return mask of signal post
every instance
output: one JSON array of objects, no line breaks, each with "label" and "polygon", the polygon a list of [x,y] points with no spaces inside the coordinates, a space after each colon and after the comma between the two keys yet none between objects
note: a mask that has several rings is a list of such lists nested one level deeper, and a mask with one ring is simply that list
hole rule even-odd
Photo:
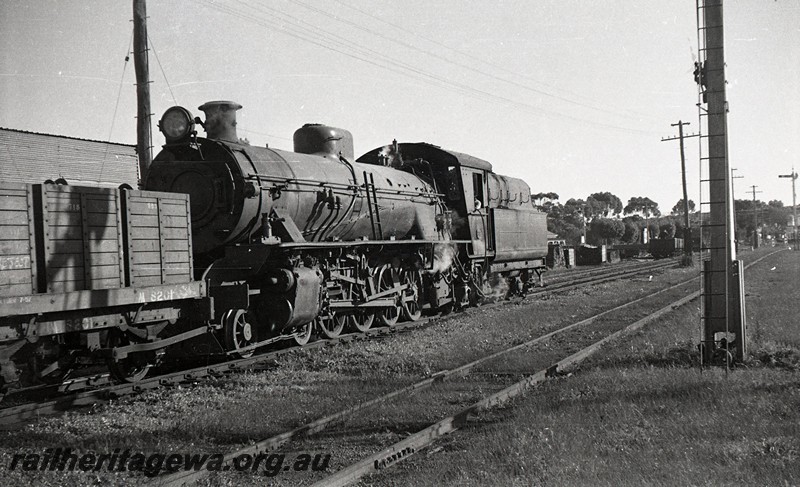
[{"label": "signal post", "polygon": [[746,328],[742,262],[736,259],[733,220],[733,198],[727,150],[727,103],[726,99],[722,0],[701,0],[698,4],[700,58],[695,71],[695,77],[700,89],[700,106],[701,127],[704,118],[707,128],[702,136],[707,146],[707,155],[700,158],[708,162],[708,169],[708,201],[700,203],[706,205],[710,218],[702,224],[703,249],[708,251],[708,257],[703,263],[702,272],[703,276],[702,355],[705,363],[723,357],[727,366],[733,360],[742,360],[746,353]]}]

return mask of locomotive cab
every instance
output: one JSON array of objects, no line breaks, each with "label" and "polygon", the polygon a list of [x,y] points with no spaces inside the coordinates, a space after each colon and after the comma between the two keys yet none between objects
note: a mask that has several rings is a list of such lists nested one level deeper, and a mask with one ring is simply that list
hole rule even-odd
[{"label": "locomotive cab", "polygon": [[[544,260],[547,254],[546,225],[546,215],[536,210],[531,199],[530,188],[523,180],[495,174],[489,162],[469,155],[443,149],[437,146],[425,143],[404,143],[392,146],[394,158],[402,161],[401,166],[427,167],[437,189],[443,196],[448,209],[452,212],[453,232],[454,238],[471,242],[463,252],[462,258],[471,262],[477,273],[497,274],[516,279],[520,276],[528,283],[529,270],[540,274],[545,267]],[[368,164],[381,164],[381,157],[387,148],[377,148],[357,160]]]}]

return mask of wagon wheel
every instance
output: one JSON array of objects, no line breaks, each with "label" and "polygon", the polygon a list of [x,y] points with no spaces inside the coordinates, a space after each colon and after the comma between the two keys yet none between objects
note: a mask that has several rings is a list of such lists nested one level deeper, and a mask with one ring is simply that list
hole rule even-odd
[{"label": "wagon wheel", "polygon": [[[153,364],[148,361],[145,353],[134,353],[128,355],[126,358],[117,360],[109,359],[107,364],[112,377],[118,381],[131,383],[140,381],[145,378]],[[131,340],[124,332],[117,330],[111,330],[109,333],[108,344],[109,348],[113,348],[132,344]]]},{"label": "wagon wheel", "polygon": [[408,287],[403,291],[402,310],[402,315],[405,320],[412,321],[419,320],[422,314],[422,295],[423,285],[421,272],[414,270],[406,270],[402,272],[402,283]]},{"label": "wagon wheel", "polygon": [[[378,292],[389,290],[400,285],[401,278],[399,269],[393,268],[389,263],[380,268],[377,278],[377,283]],[[377,315],[384,326],[394,326],[400,317],[401,309],[401,305],[395,305],[381,310]],[[397,297],[389,295],[388,297]]]},{"label": "wagon wheel", "polygon": [[301,346],[308,344],[311,338],[312,333],[313,329],[313,321],[306,324],[295,328],[294,339],[297,344]]},{"label": "wagon wheel", "polygon": [[251,349],[239,353],[239,350],[255,343],[256,343],[255,331],[249,322],[246,311],[242,309],[231,309],[226,312],[223,318],[224,335],[226,350],[235,352],[236,355],[242,358],[246,358],[252,356],[255,350]]}]

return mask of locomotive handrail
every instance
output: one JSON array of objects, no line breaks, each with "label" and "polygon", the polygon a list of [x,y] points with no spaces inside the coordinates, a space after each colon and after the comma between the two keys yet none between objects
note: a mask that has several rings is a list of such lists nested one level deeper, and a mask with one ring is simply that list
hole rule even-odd
[{"label": "locomotive handrail", "polygon": [[[363,185],[357,185],[332,182],[321,182],[316,180],[297,178],[290,178],[251,174],[245,179],[252,179],[276,183],[290,183],[301,184],[317,188],[322,187],[329,187],[335,189],[339,189],[354,190],[359,192],[363,190]],[[375,192],[384,195],[424,196],[431,198],[439,197],[443,198],[445,194],[429,191],[415,191],[379,188],[375,187]]]}]

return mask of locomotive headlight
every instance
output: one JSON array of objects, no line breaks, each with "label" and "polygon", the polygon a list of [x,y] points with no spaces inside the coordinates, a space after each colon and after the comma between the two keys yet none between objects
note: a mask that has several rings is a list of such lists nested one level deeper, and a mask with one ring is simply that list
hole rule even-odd
[{"label": "locomotive headlight", "polygon": [[194,123],[192,115],[187,109],[179,106],[175,106],[166,110],[158,124],[159,129],[164,135],[167,143],[172,143],[180,141],[186,138],[194,132]]}]

